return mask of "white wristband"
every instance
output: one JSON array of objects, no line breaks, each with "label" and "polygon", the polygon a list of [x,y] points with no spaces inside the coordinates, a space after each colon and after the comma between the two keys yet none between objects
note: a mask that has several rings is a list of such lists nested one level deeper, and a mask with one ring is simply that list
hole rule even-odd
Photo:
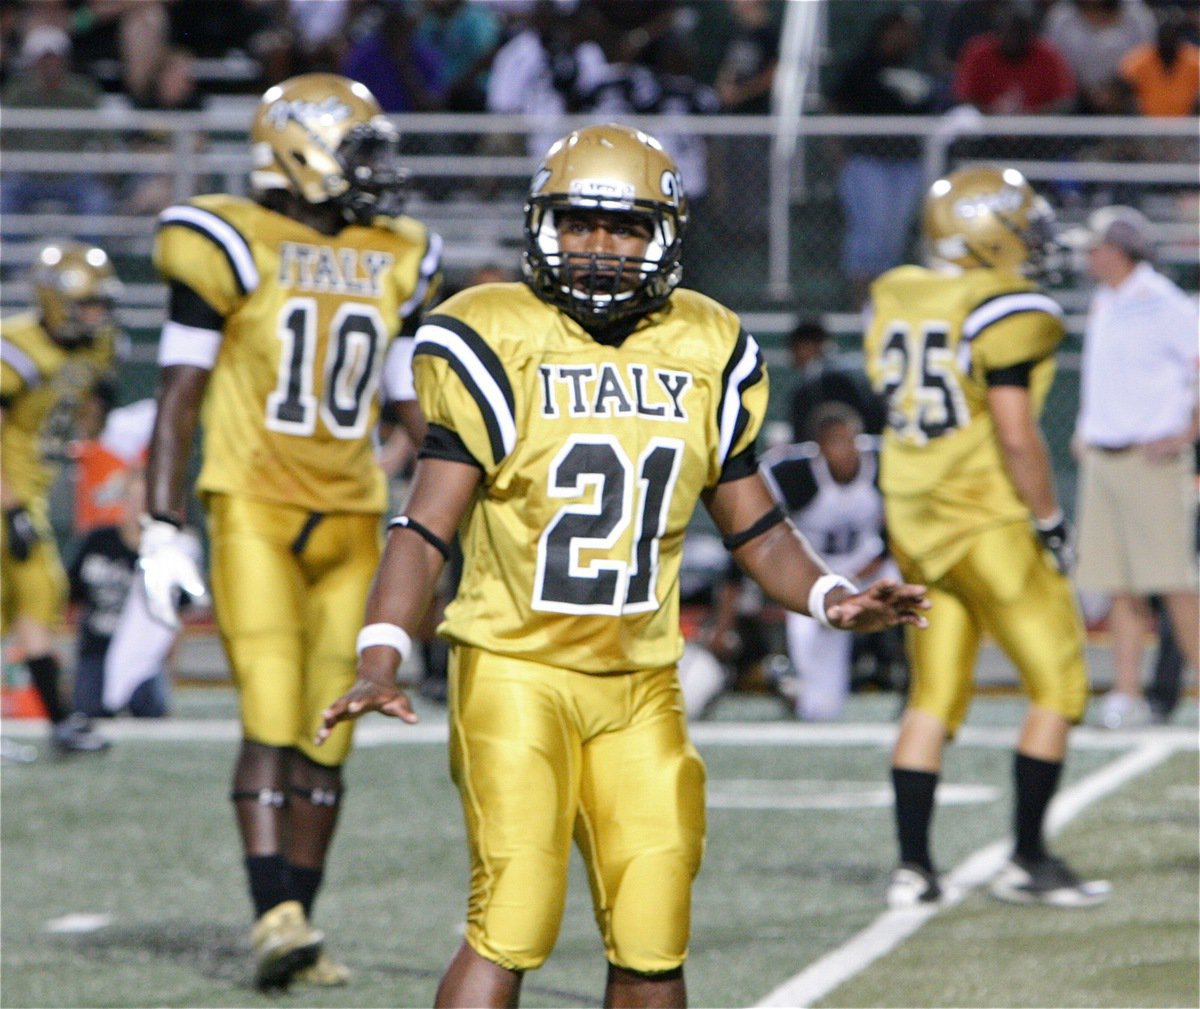
[{"label": "white wristband", "polygon": [[375,623],[364,626],[358,633],[356,643],[356,651],[359,656],[365,649],[374,646],[387,646],[399,653],[401,664],[406,660],[411,651],[412,639],[405,630],[397,625],[389,623]]},{"label": "white wristband", "polygon": [[830,591],[836,588],[845,588],[852,594],[858,591],[855,585],[845,577],[834,574],[824,574],[817,579],[810,590],[808,601],[808,609],[811,616],[823,627],[829,629],[835,629],[829,620],[826,611],[825,600]]}]

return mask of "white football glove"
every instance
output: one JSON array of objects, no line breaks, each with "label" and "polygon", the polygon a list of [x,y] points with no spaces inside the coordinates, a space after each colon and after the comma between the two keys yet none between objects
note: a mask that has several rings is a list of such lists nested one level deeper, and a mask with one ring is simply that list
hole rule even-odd
[{"label": "white football glove", "polygon": [[183,592],[199,603],[206,602],[208,593],[199,564],[199,548],[194,536],[168,522],[145,517],[139,551],[138,566],[141,570],[148,611],[153,618],[171,629],[179,629],[178,605]]}]

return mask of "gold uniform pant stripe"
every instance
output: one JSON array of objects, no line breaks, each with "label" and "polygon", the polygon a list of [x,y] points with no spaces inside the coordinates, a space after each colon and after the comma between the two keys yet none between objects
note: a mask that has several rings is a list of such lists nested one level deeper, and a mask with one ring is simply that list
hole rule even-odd
[{"label": "gold uniform pant stripe", "polygon": [[[351,746],[353,723],[341,724],[319,749],[312,744],[321,711],[352,684],[356,673],[355,639],[362,622],[366,596],[380,556],[380,517],[367,514],[327,514],[314,524],[304,509],[227,495],[210,495],[206,501],[210,534],[211,576],[215,613],[238,692],[244,737],[267,745],[296,747],[317,763],[335,767],[344,762]],[[310,528],[301,551],[292,549],[304,528]]]},{"label": "gold uniform pant stripe", "polygon": [[[1035,705],[1057,712],[1072,723],[1081,720],[1087,701],[1087,678],[1084,654],[1084,629],[1070,582],[1054,568],[1027,523],[1010,523],[978,534],[965,556],[940,578],[927,581],[931,606],[927,630],[907,629],[907,644],[913,671],[908,704],[942,720],[952,736],[965,718],[974,692],[974,668],[983,633],[990,634],[1016,667],[1024,690]],[[925,582],[919,565],[904,557],[897,558],[906,581]]]},{"label": "gold uniform pant stripe", "polygon": [[509,969],[532,970],[545,962],[557,938],[566,895],[570,846],[574,838],[587,866],[596,920],[612,964],[647,973],[675,969],[686,959],[692,882],[702,859],[705,832],[704,765],[688,738],[681,694],[673,667],[609,675],[590,675],[457,646],[451,662],[451,768],[464,808],[472,866],[466,939],[479,954]]}]

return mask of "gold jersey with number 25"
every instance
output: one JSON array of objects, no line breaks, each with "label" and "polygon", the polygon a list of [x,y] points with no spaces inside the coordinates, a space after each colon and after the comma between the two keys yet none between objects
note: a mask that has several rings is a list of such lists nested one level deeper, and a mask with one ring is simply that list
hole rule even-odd
[{"label": "gold jersey with number 25", "polygon": [[901,552],[921,564],[928,578],[945,571],[969,549],[972,534],[1008,522],[1029,518],[1006,471],[987,404],[988,378],[1012,368],[1026,368],[1035,416],[1039,413],[1054,376],[1053,353],[1064,336],[1061,308],[1030,281],[1009,271],[977,269],[952,275],[916,266],[903,266],[885,273],[871,287],[871,316],[865,342],[866,366],[874,387],[886,398],[889,414],[881,458],[880,485],[886,499],[889,537]]}]

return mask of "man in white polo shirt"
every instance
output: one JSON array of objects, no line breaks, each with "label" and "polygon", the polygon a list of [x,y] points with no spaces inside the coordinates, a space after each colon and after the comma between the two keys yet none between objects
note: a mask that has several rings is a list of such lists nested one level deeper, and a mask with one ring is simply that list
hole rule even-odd
[{"label": "man in white polo shirt", "polygon": [[1099,283],[1089,308],[1083,352],[1081,402],[1074,441],[1081,460],[1078,586],[1111,596],[1110,624],[1115,668],[1114,687],[1103,701],[1102,723],[1113,729],[1146,720],[1141,682],[1143,641],[1147,622],[1147,596],[1162,596],[1185,660],[1196,669],[1198,645],[1197,577],[1194,546],[1196,503],[1193,445],[1197,436],[1197,304],[1152,266],[1153,251],[1147,219],[1134,208],[1114,206],[1095,211],[1078,237],[1087,250],[1088,271]]}]

